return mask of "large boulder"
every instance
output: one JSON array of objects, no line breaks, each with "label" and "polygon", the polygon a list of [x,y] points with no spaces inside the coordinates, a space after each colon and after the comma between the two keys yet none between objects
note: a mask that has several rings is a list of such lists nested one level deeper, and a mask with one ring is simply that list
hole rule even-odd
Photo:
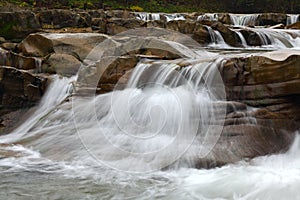
[{"label": "large boulder", "polygon": [[37,32],[41,27],[39,22],[35,14],[30,11],[20,11],[18,12],[1,12],[0,15],[0,36],[1,36],[7,39],[21,39],[25,38],[28,34],[35,32]]},{"label": "large boulder", "polygon": [[18,46],[19,52],[21,52],[24,56],[28,56],[43,57],[54,52],[53,44],[51,40],[39,34],[31,34],[22,41]]},{"label": "large boulder", "polygon": [[107,39],[109,39],[109,37],[105,35],[96,33],[61,33],[57,34],[53,33],[47,33],[41,35],[52,41],[54,50],[56,53],[65,54],[69,54],[74,56],[79,60],[83,61],[87,56],[96,46],[102,42]]}]

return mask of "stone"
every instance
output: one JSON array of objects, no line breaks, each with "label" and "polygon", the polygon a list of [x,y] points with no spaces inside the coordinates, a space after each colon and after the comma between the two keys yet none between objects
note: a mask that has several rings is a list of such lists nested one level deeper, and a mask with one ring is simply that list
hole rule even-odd
[{"label": "stone", "polygon": [[5,38],[8,39],[21,39],[25,38],[28,34],[39,31],[41,27],[37,17],[36,18],[35,14],[30,11],[20,11],[16,12],[0,12],[0,36]]},{"label": "stone", "polygon": [[249,46],[261,46],[262,44],[262,42],[260,38],[257,34],[258,33],[256,33],[249,29],[243,29],[240,31],[244,37],[246,41]]},{"label": "stone", "polygon": [[144,21],[139,20],[134,18],[133,19],[129,18],[130,19],[122,18],[112,18],[107,20],[107,27],[106,25],[107,34],[111,35],[115,35],[128,30],[133,29],[145,27],[147,26],[147,23]]},{"label": "stone", "polygon": [[257,21],[259,22],[259,26],[273,26],[277,24],[286,24],[287,19],[287,15],[286,14],[276,13],[263,13],[259,15]]},{"label": "stone", "polygon": [[235,32],[231,30],[220,22],[216,22],[212,24],[211,28],[212,28],[219,31],[227,44],[231,46],[237,47],[241,46],[241,42],[236,32]]},{"label": "stone", "polygon": [[36,15],[39,20],[40,23],[42,28],[47,29],[56,29],[68,27],[79,27],[77,28],[84,27],[89,27],[91,24],[91,17],[88,13],[84,12],[79,12],[77,13],[70,10],[52,9],[54,10],[43,10],[37,13]]},{"label": "stone", "polygon": [[63,54],[68,54],[72,55],[78,59],[79,60],[83,61],[92,50],[98,45],[102,42],[110,38],[106,35],[97,33],[57,33],[59,34],[51,33],[48,33],[44,34],[40,34],[43,36],[47,38],[52,41],[54,50],[56,53]]},{"label": "stone", "polygon": [[298,22],[291,24],[285,27],[288,29],[300,29],[300,23],[298,20]]},{"label": "stone", "polygon": [[192,37],[195,40],[199,43],[204,45],[205,44],[209,44],[211,41],[209,33],[207,28],[199,23],[196,23]]},{"label": "stone", "polygon": [[44,57],[54,52],[53,44],[51,40],[39,34],[31,34],[22,41],[18,46],[19,52],[20,52],[25,56]]},{"label": "stone", "polygon": [[78,71],[82,64],[80,61],[73,56],[68,54],[64,54],[56,53],[54,54],[52,54],[44,63],[42,67],[42,72],[47,73],[55,73],[64,76],[69,77],[74,75],[77,74]]},{"label": "stone", "polygon": [[0,44],[1,47],[6,50],[11,51],[16,51],[17,45],[17,43],[7,42]]},{"label": "stone", "polygon": [[14,52],[5,50],[0,48],[0,56],[1,60],[0,61],[0,65],[2,65],[14,67],[20,69],[28,70],[31,69],[36,69],[37,66],[36,59],[32,57],[26,57],[19,54],[15,53]]},{"label": "stone", "polygon": [[47,78],[41,76],[35,75],[27,71],[5,66],[0,66],[0,102],[2,106],[6,109],[17,109],[31,106],[37,104],[40,99],[45,91],[47,84]]}]

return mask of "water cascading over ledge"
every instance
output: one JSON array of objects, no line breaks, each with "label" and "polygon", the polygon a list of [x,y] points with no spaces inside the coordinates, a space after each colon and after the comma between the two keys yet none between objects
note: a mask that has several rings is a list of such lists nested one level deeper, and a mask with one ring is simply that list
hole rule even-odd
[{"label": "water cascading over ledge", "polygon": [[[162,34],[163,40],[139,38],[122,41],[122,35],[116,38],[118,42],[112,43],[113,38],[108,40],[102,45],[115,44],[113,48],[99,48],[100,52],[95,48],[87,58],[88,62],[95,61],[90,66],[81,68],[75,88],[76,94],[66,102],[49,103],[50,107],[49,113],[36,113],[37,118],[31,118],[29,125],[24,123],[25,130],[15,132],[5,139],[5,143],[16,142],[32,146],[40,151],[43,155],[56,160],[80,160],[84,157],[86,162],[98,161],[102,164],[127,171],[148,171],[170,167],[189,167],[208,168],[238,161],[243,158],[252,158],[256,156],[278,152],[287,148],[292,140],[295,127],[293,120],[286,124],[284,113],[273,114],[277,111],[268,107],[268,100],[263,104],[257,105],[253,104],[244,89],[236,89],[240,81],[257,74],[256,68],[248,67],[248,63],[253,63],[252,59],[238,58],[233,58],[203,51],[195,52],[179,43],[165,39],[166,35]],[[69,79],[54,83],[53,87],[61,87],[61,89],[49,90],[48,98],[62,92],[62,98],[66,98]],[[113,92],[91,98],[98,89],[102,90],[107,82],[119,88]],[[114,64],[113,59],[126,61],[126,56],[134,56],[138,55],[139,59],[134,58],[132,64],[122,68],[122,63]],[[155,50],[156,45],[167,48],[167,52]],[[216,82],[215,76],[220,70],[222,77]],[[98,62],[97,55],[103,56],[111,58],[105,61],[104,57]],[[218,93],[215,89],[223,86],[223,93]],[[227,98],[232,101],[225,101],[225,88],[227,92]],[[151,60],[155,59],[170,58],[164,61]],[[127,163],[136,163],[134,168]],[[118,53],[112,56],[106,52]],[[127,51],[131,53],[122,57]],[[224,87],[222,79],[226,79]],[[290,95],[297,95],[297,91]],[[296,67],[297,60],[293,61]],[[289,101],[288,97],[284,103]],[[124,88],[125,83],[129,84]],[[59,96],[58,100],[63,101]],[[46,97],[44,103],[48,101]]]}]

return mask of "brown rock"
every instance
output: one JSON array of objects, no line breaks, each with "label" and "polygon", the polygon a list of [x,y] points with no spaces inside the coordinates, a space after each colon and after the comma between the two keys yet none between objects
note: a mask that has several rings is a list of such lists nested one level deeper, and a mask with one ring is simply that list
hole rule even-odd
[{"label": "brown rock", "polygon": [[10,67],[1,66],[0,69],[0,101],[2,106],[6,109],[16,109],[31,106],[37,103],[41,98],[44,92],[46,87],[47,79],[39,76],[33,75],[33,74],[23,70],[20,70]]},{"label": "brown rock", "polygon": [[231,30],[221,23],[219,22],[214,22],[211,27],[214,29],[219,31],[227,44],[231,45],[229,46],[233,46],[237,47],[241,46],[241,42],[236,32],[235,32]]},{"label": "brown rock", "polygon": [[55,73],[59,74],[63,76],[67,76],[68,77],[76,74],[77,73],[79,68],[81,67],[82,63],[77,59],[73,56],[68,54],[64,54],[54,53],[56,54],[52,54],[43,65],[42,68],[42,72],[47,73]]},{"label": "brown rock", "polygon": [[293,24],[288,25],[286,28],[289,29],[300,29],[300,22],[299,21]]},{"label": "brown rock", "polygon": [[128,18],[130,19],[116,18],[110,18],[112,19],[108,19],[107,24],[106,31],[107,29],[107,34],[111,35],[115,35],[128,30],[137,28],[146,27],[147,25],[147,23],[143,21],[133,18],[134,19]]},{"label": "brown rock", "polygon": [[36,32],[41,28],[38,20],[34,14],[30,11],[21,11],[17,12],[1,12],[0,15],[0,28],[1,26],[0,32],[0,36],[4,37],[7,39],[22,39],[26,37],[27,35],[31,33]]},{"label": "brown rock", "polygon": [[20,52],[25,56],[43,57],[54,52],[53,44],[51,40],[39,34],[32,34],[27,37],[20,43],[18,47]]}]

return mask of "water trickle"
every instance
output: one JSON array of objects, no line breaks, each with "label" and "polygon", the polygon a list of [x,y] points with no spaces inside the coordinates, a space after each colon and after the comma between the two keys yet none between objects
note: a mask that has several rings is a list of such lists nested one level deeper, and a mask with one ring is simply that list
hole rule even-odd
[{"label": "water trickle", "polygon": [[40,58],[35,57],[34,60],[35,58],[35,63],[36,73],[42,73],[42,59]]},{"label": "water trickle", "polygon": [[7,58],[8,52],[4,50],[1,48],[0,49],[0,65],[7,65]]}]

